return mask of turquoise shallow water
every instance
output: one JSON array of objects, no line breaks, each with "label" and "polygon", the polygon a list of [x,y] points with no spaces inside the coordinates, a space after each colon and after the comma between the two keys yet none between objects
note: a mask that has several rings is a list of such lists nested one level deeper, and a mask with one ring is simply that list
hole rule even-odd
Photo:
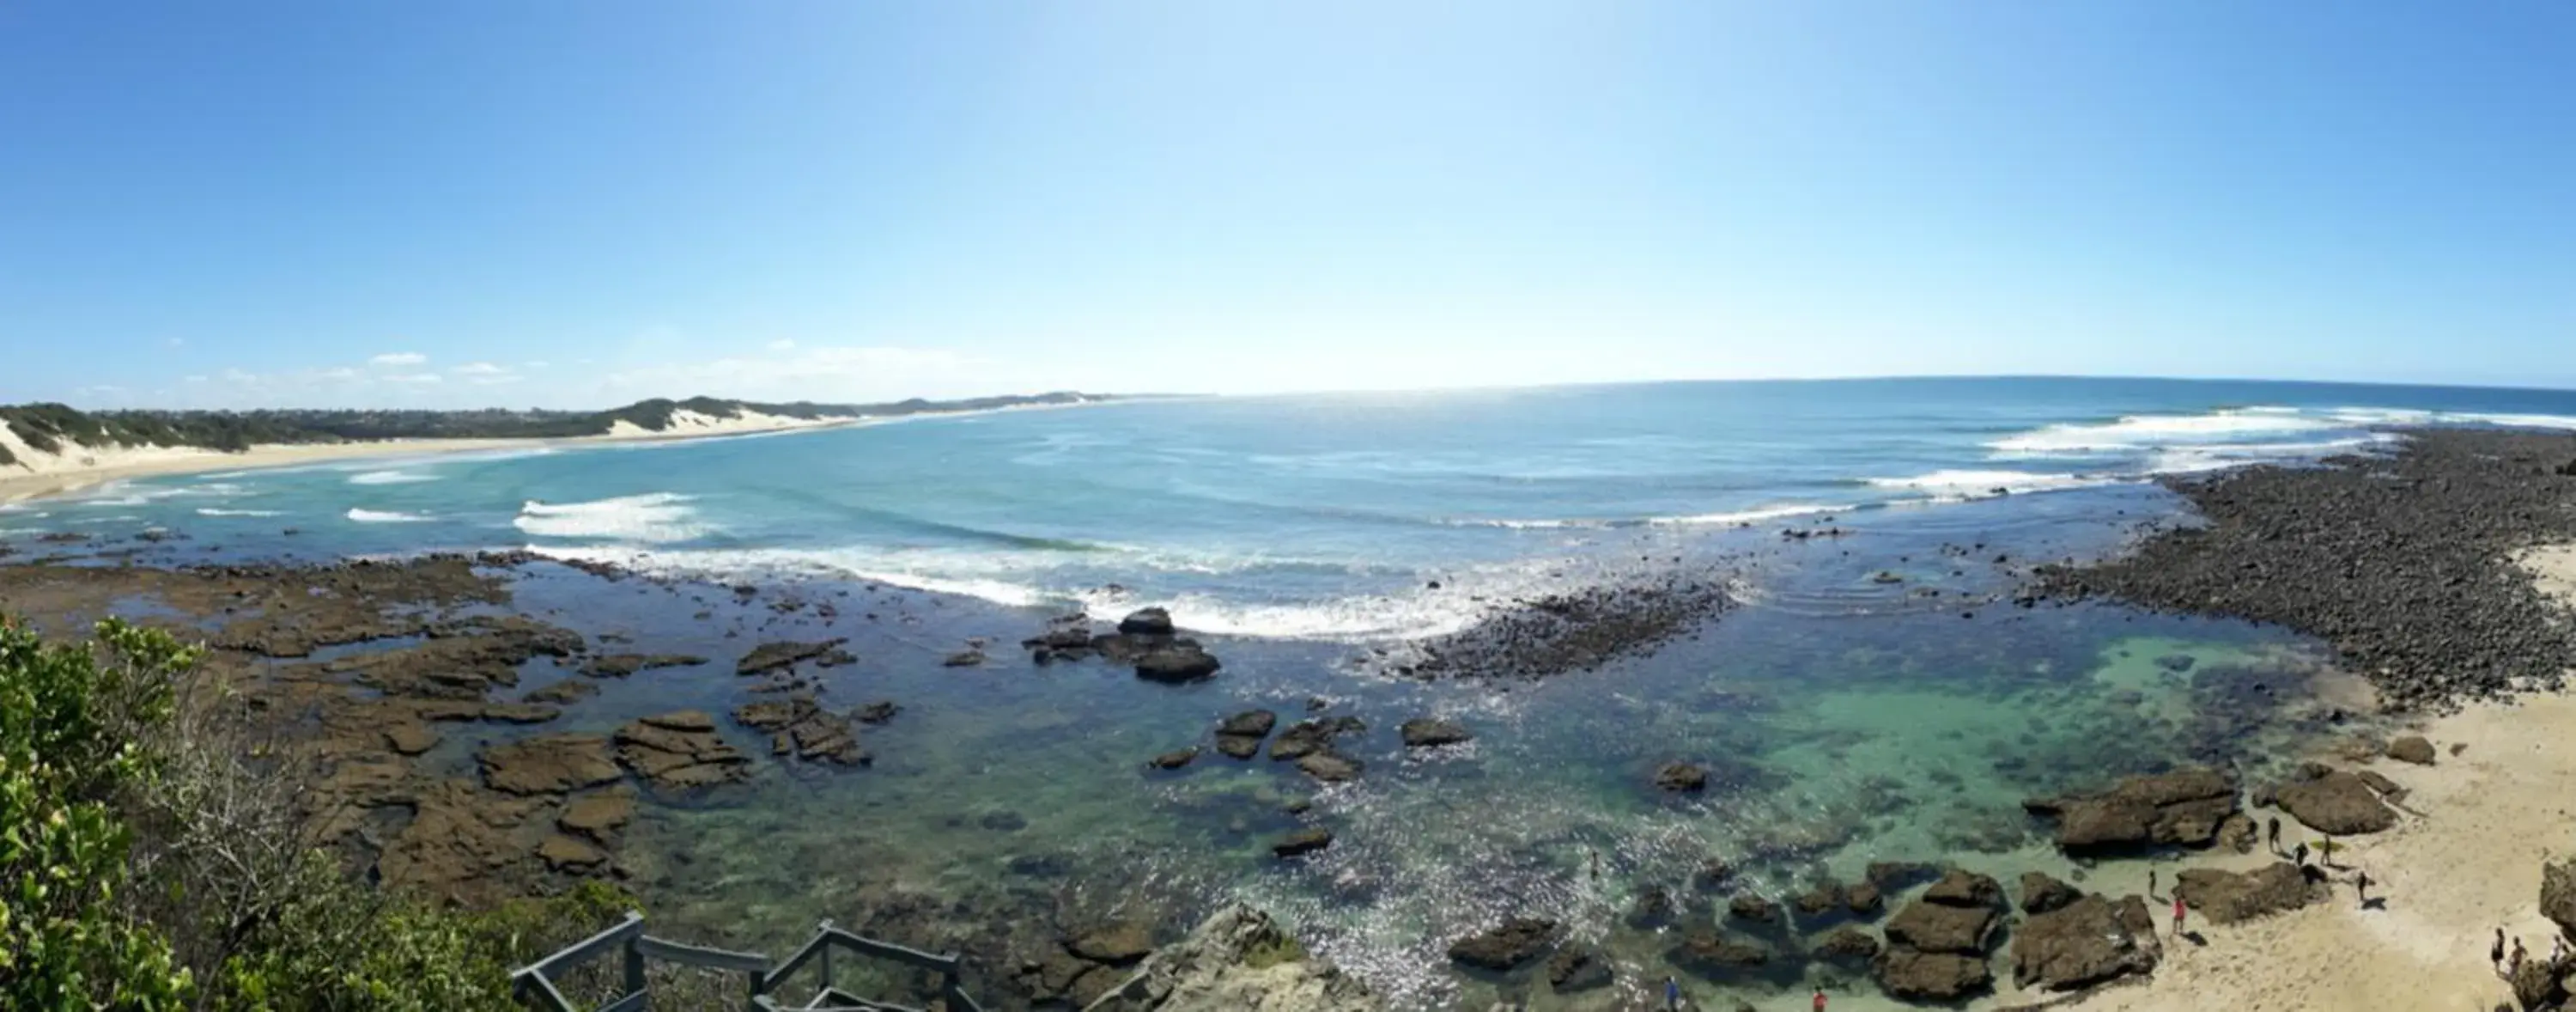
[{"label": "turquoise shallow water", "polygon": [[[2576,394],[2419,388],[2057,380],[1943,380],[1664,386],[1165,402],[950,418],[777,437],[369,462],[133,482],[0,511],[0,540],[64,529],[114,535],[160,526],[189,535],[151,548],[171,560],[513,547],[768,588],[746,605],[721,586],[606,581],[542,568],[520,582],[519,605],[645,649],[731,658],[759,639],[849,635],[860,662],[822,676],[840,705],[888,697],[906,710],[867,735],[873,768],[822,776],[772,769],[736,796],[646,814],[632,845],[639,887],[687,934],[776,949],[824,916],[974,942],[973,923],[1011,917],[1034,938],[1060,919],[1149,910],[1171,929],[1224,897],[1254,899],[1408,1008],[1468,1007],[1514,995],[1539,1008],[1605,1008],[1664,974],[1675,933],[1629,927],[1622,915],[1650,887],[1687,895],[1690,871],[1715,856],[1776,899],[1876,860],[1954,860],[1999,871],[2057,867],[2019,799],[2190,761],[2260,765],[2329,724],[2314,683],[2335,677],[2313,645],[2280,631],[2090,606],[2023,610],[1996,603],[2027,561],[2115,552],[2140,522],[2175,520],[2179,504],[2147,476],[2385,447],[2384,422],[2576,426]],[[1374,676],[1360,660],[1396,641],[1460,628],[1526,594],[1679,569],[1725,576],[1746,605],[1664,650],[1535,685],[1419,684]],[[1010,644],[1072,605],[1107,614],[1166,603],[1227,662],[1205,685],[1151,686],[1098,662],[1031,668],[1005,647],[990,668],[946,670],[937,661],[972,636]],[[1321,789],[1284,764],[1206,758],[1175,774],[1144,770],[1144,757],[1200,741],[1221,714],[1262,705],[1294,720],[1314,697],[1371,725],[1341,747],[1369,767],[1358,783]],[[1622,963],[1621,989],[1562,1000],[1539,979],[1460,977],[1441,955],[1448,940],[1516,912],[1552,915]],[[572,709],[567,725],[600,727],[685,705],[722,711],[744,700],[730,672],[716,667],[645,672]],[[1764,975],[1690,983],[1773,1007],[1828,983],[1844,1009],[1873,1007],[1853,973],[1784,956]],[[1478,740],[1435,755],[1404,755],[1394,725],[1425,713],[1460,719]],[[1718,785],[1699,798],[1669,799],[1646,784],[1655,765],[1678,758],[1710,765]],[[1333,849],[1295,865],[1270,859],[1268,841],[1303,824],[1334,829]],[[781,595],[834,604],[839,617],[768,608]],[[1788,525],[1845,527],[1842,538],[1782,539]]]}]

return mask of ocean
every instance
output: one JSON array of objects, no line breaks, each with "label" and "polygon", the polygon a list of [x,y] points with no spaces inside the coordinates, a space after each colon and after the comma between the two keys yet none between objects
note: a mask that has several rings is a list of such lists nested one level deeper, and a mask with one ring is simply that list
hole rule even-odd
[{"label": "ocean", "polygon": [[[66,530],[115,537],[159,528],[187,536],[155,547],[168,561],[300,559],[495,548],[805,595],[896,595],[885,620],[780,612],[758,618],[757,635],[850,634],[861,663],[824,675],[835,699],[898,699],[903,717],[870,735],[875,767],[829,778],[767,777],[725,802],[660,810],[638,828],[643,889],[700,933],[758,945],[895,894],[990,895],[1017,883],[1188,911],[1240,896],[1280,913],[1321,951],[1412,1009],[1523,998],[1536,1008],[1598,1008],[1527,980],[1452,971],[1445,942],[1510,914],[1543,913],[1620,964],[1623,995],[1674,972],[1677,931],[1638,918],[1640,900],[1661,889],[1694,910],[1692,877],[1711,858],[1775,900],[1882,860],[1952,861],[1994,873],[2089,874],[2095,889],[2144,876],[2144,865],[2073,868],[2054,855],[2019,800],[2191,761],[2259,770],[2298,743],[2345,729],[2347,683],[2317,644],[2275,628],[2140,613],[2108,603],[2023,609],[2009,599],[2030,562],[2114,553],[2142,528],[2190,521],[2155,477],[2387,449],[2393,424],[2517,425],[2576,431],[2576,392],[2258,382],[2016,378],[1687,383],[1415,393],[1164,399],[904,421],[781,435],[373,460],[129,481],[0,510],[0,540]],[[1542,595],[1680,570],[1720,574],[1743,604],[1689,638],[1542,683],[1408,682],[1369,662]],[[1103,618],[1160,604],[1227,662],[1217,679],[1183,688],[1142,683],[1097,663],[1031,668],[1006,645],[1076,606]],[[1143,770],[1144,758],[1200,740],[1219,715],[1256,705],[1301,717],[1312,699],[1371,725],[1345,749],[1369,765],[1358,782],[1320,789],[1283,763],[1205,758],[1176,773]],[[710,609],[725,593],[653,594],[569,577],[527,581],[519,605],[618,630],[640,649],[731,656],[745,647]],[[566,720],[600,727],[677,705],[729,709],[741,692],[728,671],[676,669],[638,674]],[[1785,957],[1741,976],[1686,975],[1701,992],[1772,1001],[1862,973]],[[1456,718],[1477,734],[1468,746],[1407,755],[1393,727],[1422,714]],[[1709,765],[1717,780],[1704,796],[1667,796],[1646,781],[1673,759]],[[1332,849],[1298,863],[1271,860],[1270,840],[1316,823],[1337,834]],[[960,673],[937,664],[970,636],[997,640],[994,668]]]}]

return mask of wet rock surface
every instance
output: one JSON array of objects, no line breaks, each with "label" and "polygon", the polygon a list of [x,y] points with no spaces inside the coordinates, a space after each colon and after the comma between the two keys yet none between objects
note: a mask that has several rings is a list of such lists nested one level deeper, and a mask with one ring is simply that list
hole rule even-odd
[{"label": "wet rock surface", "polygon": [[1607,987],[1613,982],[1614,972],[1607,956],[1595,948],[1585,945],[1567,945],[1549,960],[1545,972],[1551,989],[1558,993],[1573,993]]},{"label": "wet rock surface", "polygon": [[2576,661],[2576,642],[2563,634],[2562,614],[2511,561],[2512,553],[2539,543],[2576,540],[2576,512],[2565,508],[2576,483],[2549,470],[2567,457],[2565,434],[2419,428],[2393,456],[2336,458],[2319,467],[2262,466],[2165,482],[2199,508],[2208,525],[2159,532],[2127,555],[2091,566],[2040,566],[2032,593],[2067,599],[2106,595],[2156,609],[2279,624],[2331,643],[2344,667],[2370,678],[2390,704],[2402,707],[2505,694],[2519,682],[2555,687]]},{"label": "wet rock surface", "polygon": [[1134,973],[1107,987],[1084,1012],[1382,1012],[1385,1005],[1355,978],[1309,953],[1266,914],[1238,903],[1219,909],[1180,942],[1149,955]]},{"label": "wet rock surface", "polygon": [[2392,759],[2417,765],[2433,765],[2436,761],[2435,749],[2427,739],[2421,736],[2404,736],[2391,741],[2385,754]]},{"label": "wet rock surface", "polygon": [[1922,951],[1908,948],[1892,947],[1880,953],[1872,963],[1873,977],[1888,995],[1911,1001],[1955,1001],[1983,993],[1992,987],[1992,974],[1984,957]]},{"label": "wet rock surface", "polygon": [[1457,678],[1536,679],[1591,669],[1615,658],[1641,653],[1698,627],[1701,623],[1731,608],[1735,604],[1716,577],[1697,573],[1675,573],[1643,581],[1594,587],[1526,599],[1460,632],[1415,643],[1376,662],[1390,674],[1425,680]]},{"label": "wet rock surface", "polygon": [[2057,819],[2056,844],[2071,854],[2111,852],[2154,845],[2206,846],[2213,842],[2219,825],[2238,811],[2237,784],[2220,770],[2202,768],[2124,779],[2102,793],[2025,800],[2025,810]]},{"label": "wet rock surface", "polygon": [[642,718],[621,727],[615,734],[619,761],[655,788],[668,793],[715,786],[749,778],[749,759],[726,743],[716,734],[714,719],[702,711],[679,711],[672,713]]},{"label": "wet rock surface", "polygon": [[1550,919],[1517,917],[1507,920],[1493,928],[1460,939],[1449,945],[1448,954],[1453,961],[1465,965],[1493,971],[1509,970],[1536,957],[1553,943],[1558,924]]},{"label": "wet rock surface", "polygon": [[850,716],[826,710],[810,693],[797,693],[786,698],[745,704],[734,711],[736,721],[750,728],[772,732],[772,754],[847,766],[868,765],[873,758],[857,741]]},{"label": "wet rock surface", "polygon": [[737,661],[736,672],[738,676],[753,676],[785,672],[798,665],[810,663],[817,667],[831,667],[853,662],[856,658],[841,648],[847,638],[836,638],[815,642],[778,641],[760,644]]},{"label": "wet rock surface", "polygon": [[1430,718],[1418,718],[1405,721],[1399,729],[1404,744],[1410,748],[1434,747],[1462,743],[1472,739],[1470,732],[1462,725],[1453,721]]},{"label": "wet rock surface", "polygon": [[1706,769],[1693,764],[1677,762],[1665,764],[1657,769],[1653,778],[1654,787],[1669,792],[1699,792],[1707,786],[1708,776]]},{"label": "wet rock surface", "polygon": [[2029,914],[2040,914],[2066,907],[2084,895],[2071,885],[2040,872],[2030,872],[2020,876],[2022,910]]},{"label": "wet rock surface", "polygon": [[486,783],[493,789],[519,795],[558,793],[614,782],[623,776],[609,754],[607,738],[593,734],[551,734],[488,747],[478,757]]},{"label": "wet rock surface", "polygon": [[1329,718],[1308,718],[1291,725],[1272,740],[1269,755],[1275,761],[1297,760],[1317,752],[1329,750],[1337,736],[1365,731],[1365,724],[1355,717],[1342,716]]},{"label": "wet rock surface", "polygon": [[707,658],[689,655],[664,654],[619,653],[596,656],[582,667],[582,673],[595,678],[624,678],[642,671],[662,668],[694,666],[707,663]]}]

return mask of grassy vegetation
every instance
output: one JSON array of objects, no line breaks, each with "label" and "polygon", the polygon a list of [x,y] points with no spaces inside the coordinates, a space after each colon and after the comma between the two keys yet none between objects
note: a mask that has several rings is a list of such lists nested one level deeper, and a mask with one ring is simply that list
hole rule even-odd
[{"label": "grassy vegetation", "polygon": [[[561,438],[606,434],[621,420],[653,432],[669,429],[673,413],[682,410],[723,418],[739,417],[743,411],[804,419],[899,415],[1031,405],[1076,403],[1100,398],[1070,392],[938,402],[917,399],[881,404],[762,403],[699,397],[683,400],[653,399],[601,412],[490,409],[467,411],[377,410],[144,411],[84,412],[56,402],[0,406],[0,422],[29,447],[44,453],[62,453],[73,447],[186,446],[236,452],[258,444],[320,443],[409,438]],[[0,465],[15,463],[5,448],[0,448]]]},{"label": "grassy vegetation", "polygon": [[193,674],[194,653],[166,635],[111,621],[98,626],[96,643],[51,645],[0,619],[0,939],[0,1008],[30,1012],[201,1010],[242,1012],[512,1010],[508,970],[613,922],[634,901],[603,885],[480,911],[457,911],[371,888],[311,843],[309,819],[269,765],[242,748],[240,708]]}]

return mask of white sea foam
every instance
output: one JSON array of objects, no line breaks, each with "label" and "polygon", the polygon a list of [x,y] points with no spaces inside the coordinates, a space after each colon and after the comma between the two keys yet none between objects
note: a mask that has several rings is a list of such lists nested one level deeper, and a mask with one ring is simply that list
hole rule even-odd
[{"label": "white sea foam", "polygon": [[202,507],[195,510],[198,515],[210,517],[273,517],[282,515],[279,511],[247,509],[230,509],[211,507]]},{"label": "white sea foam", "polygon": [[2120,479],[2111,476],[2068,473],[2039,473],[2011,470],[1941,470],[1909,477],[1879,477],[1864,479],[1873,488],[1926,492],[1935,497],[1972,498],[1996,494],[2013,494],[2097,486],[2112,483]]},{"label": "white sea foam", "polygon": [[2308,417],[2285,408],[2239,408],[2192,415],[2134,415],[2103,423],[2061,423],[1987,443],[2000,456],[2052,456],[2131,452],[2172,446],[2229,442],[2259,435],[2316,431],[2349,425],[2327,418]]},{"label": "white sea foam", "polygon": [[395,469],[397,470],[376,470],[357,474],[346,480],[350,485],[384,485],[434,482],[439,480],[438,476],[419,473]]},{"label": "white sea foam", "polygon": [[1819,504],[1791,504],[1728,512],[1650,517],[1632,520],[1568,518],[1522,519],[1475,518],[1443,520],[1442,524],[1452,526],[1491,527],[1509,529],[1578,529],[1646,526],[1720,526],[1752,523],[1797,516],[1838,512],[1856,507]]},{"label": "white sea foam", "polygon": [[608,539],[659,544],[686,541],[705,536],[712,529],[696,520],[690,497],[672,493],[653,493],[577,503],[551,504],[532,501],[525,503],[513,525],[527,534],[540,537]]},{"label": "white sea foam", "polygon": [[429,515],[394,511],[379,511],[360,508],[352,508],[346,512],[346,518],[352,522],[365,523],[402,523],[427,521],[432,519]]}]

